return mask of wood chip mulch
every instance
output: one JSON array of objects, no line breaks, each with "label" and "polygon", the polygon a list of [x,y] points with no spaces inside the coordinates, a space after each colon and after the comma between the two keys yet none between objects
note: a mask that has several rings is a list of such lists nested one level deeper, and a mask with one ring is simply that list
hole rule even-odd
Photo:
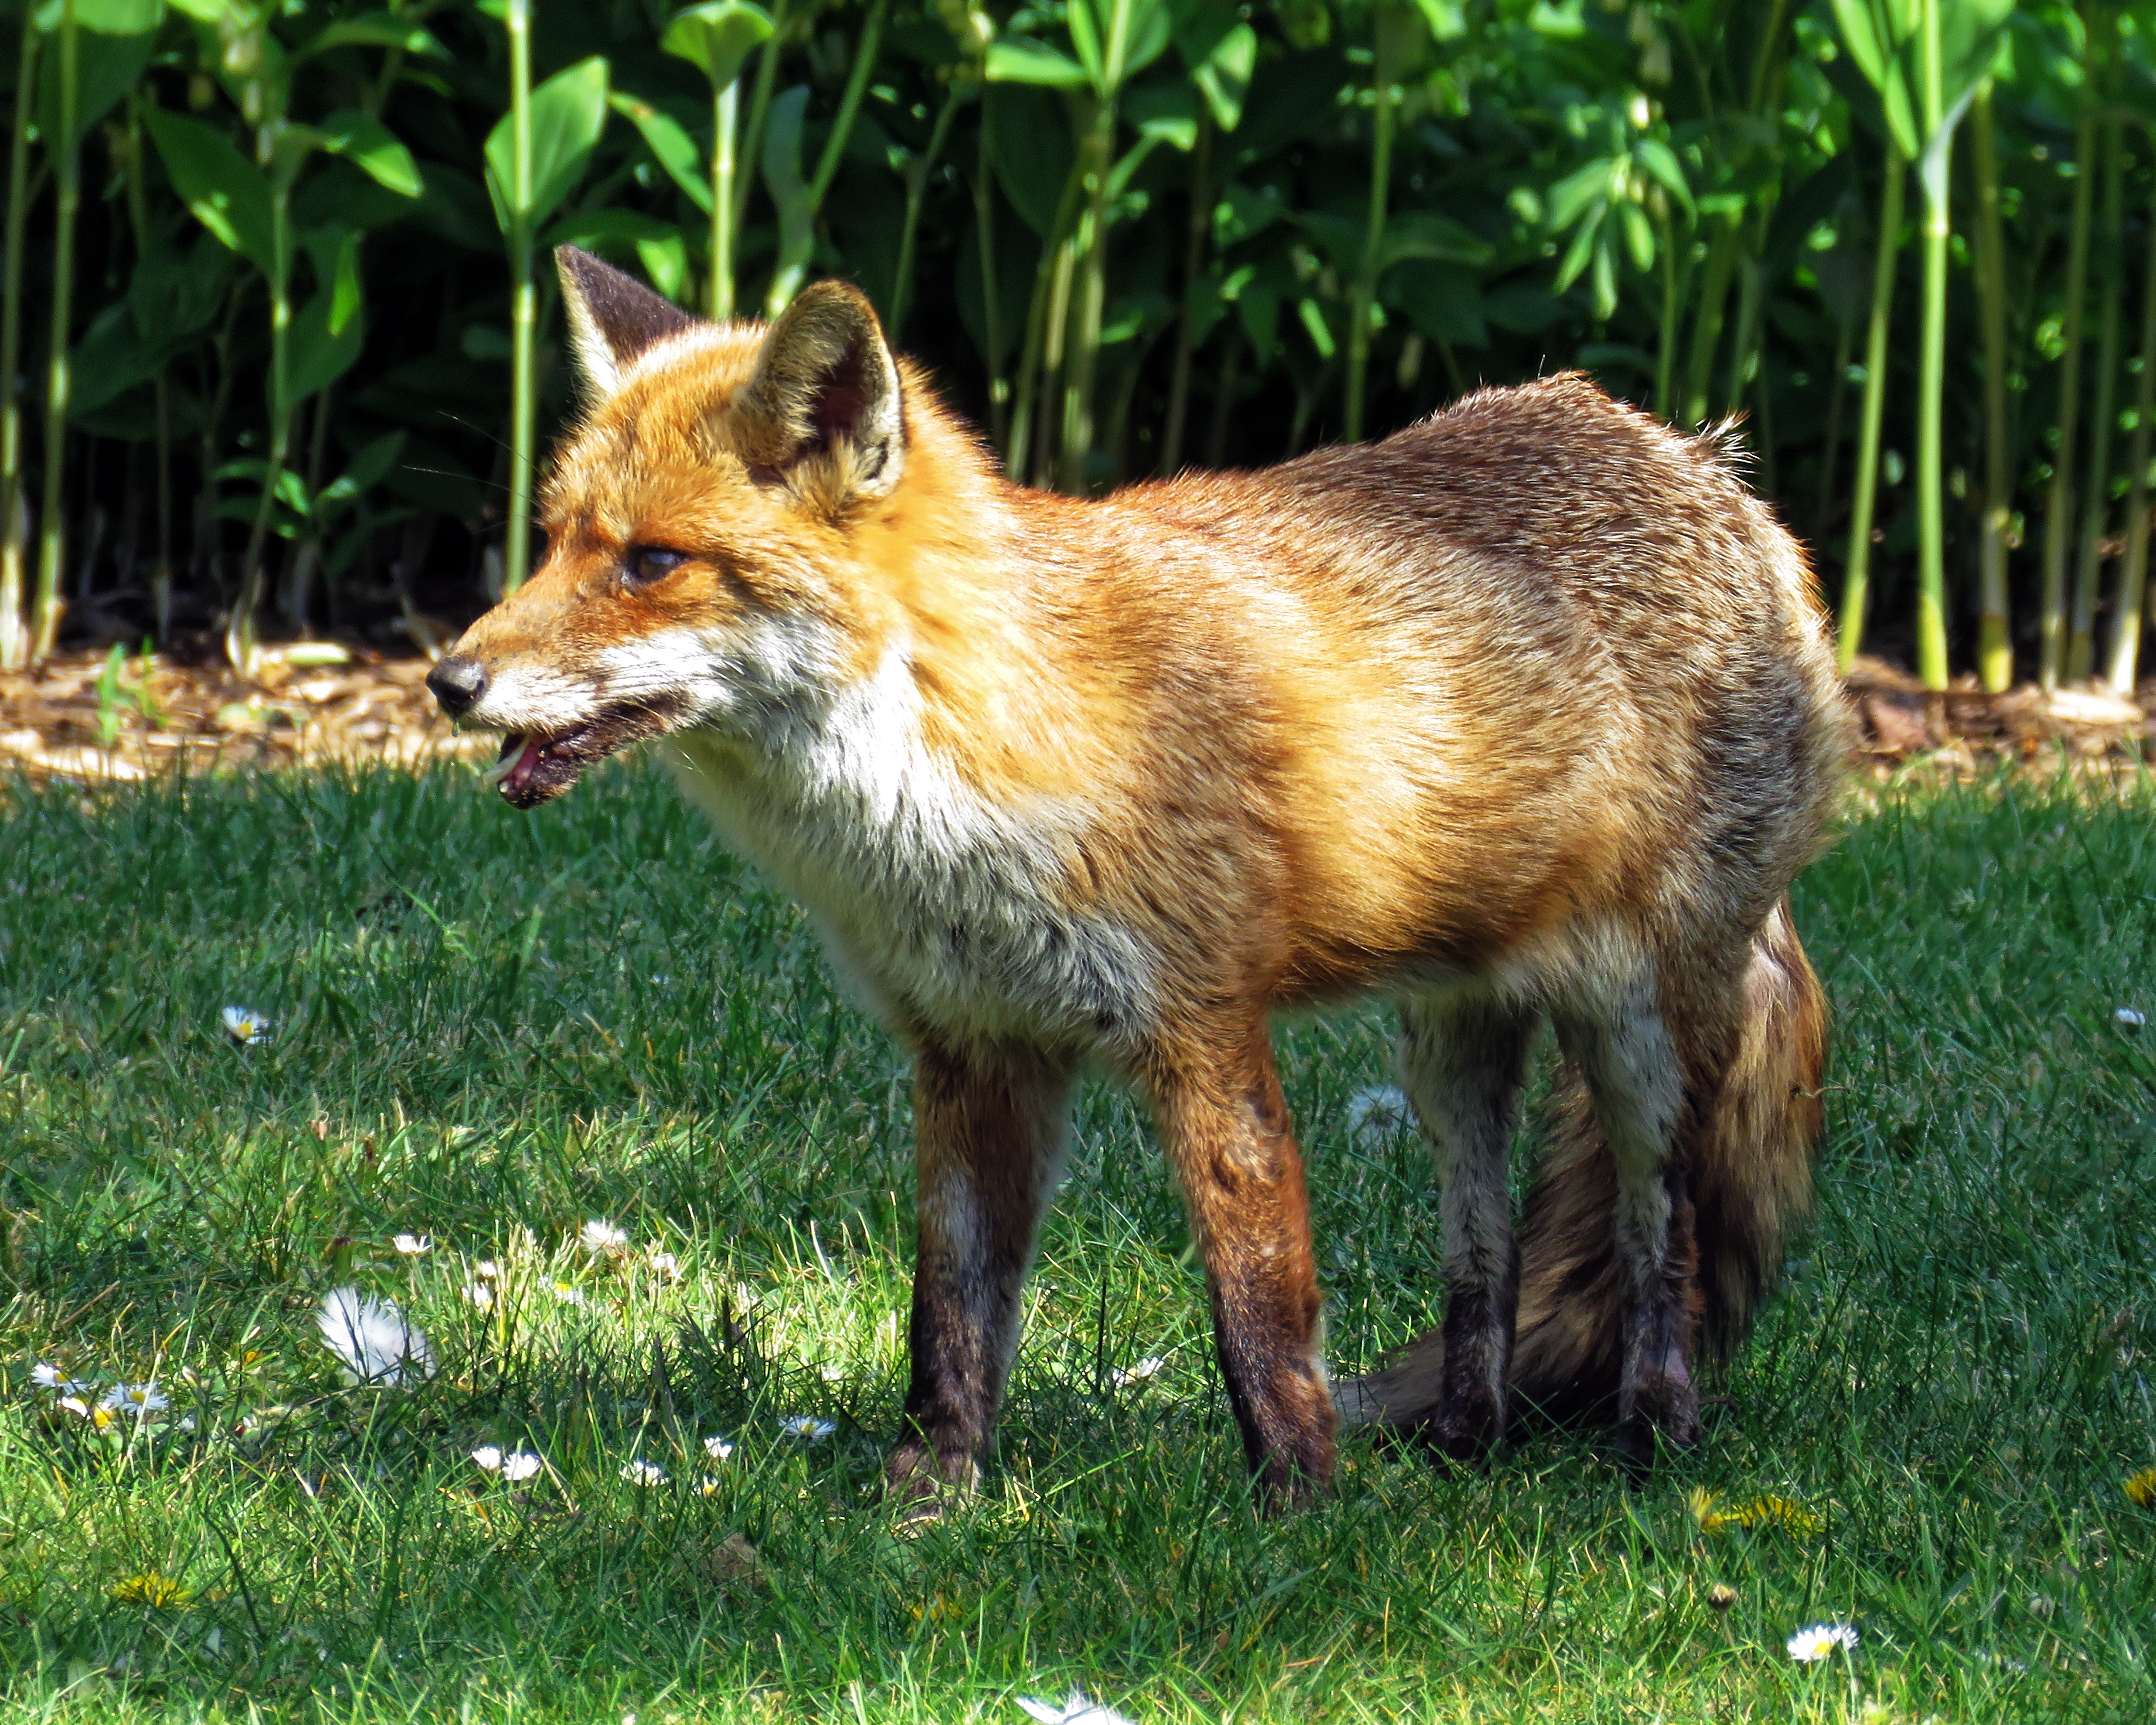
[{"label": "wood chip mulch", "polygon": [[[444,757],[481,762],[493,757],[494,738],[454,734],[424,687],[428,660],[387,657],[361,648],[338,663],[297,663],[274,657],[249,680],[220,665],[192,665],[160,659],[130,659],[111,678],[103,654],[59,655],[29,673],[0,674],[0,773],[14,767],[35,777],[108,782],[144,779],[182,760],[192,770],[382,762],[410,766]],[[1848,682],[1862,729],[1858,764],[1883,773],[1920,759],[1969,770],[2005,757],[2041,767],[2064,760],[2121,762],[2138,759],[2156,739],[2156,680],[2143,684],[2133,701],[2089,686],[2044,692],[2030,685],[1994,696],[1969,685],[1930,694],[1903,671],[1876,660],[1860,660]]]}]

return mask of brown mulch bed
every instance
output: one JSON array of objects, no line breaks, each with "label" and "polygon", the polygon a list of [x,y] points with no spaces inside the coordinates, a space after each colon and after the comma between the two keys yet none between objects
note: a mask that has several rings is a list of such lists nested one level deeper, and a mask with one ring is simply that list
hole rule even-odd
[{"label": "brown mulch bed", "polygon": [[[108,685],[105,655],[61,654],[30,673],[0,674],[0,772],[13,765],[36,776],[105,781],[142,779],[183,758],[191,769],[388,761],[410,766],[444,756],[479,761],[492,757],[492,738],[455,736],[423,686],[429,661],[352,648],[342,663],[296,663],[275,656],[249,680],[218,665],[189,665],[162,659],[128,660]],[[1922,757],[1969,769],[2003,758],[2045,764],[2061,760],[2137,759],[2156,737],[2156,680],[2144,684],[2132,703],[2087,687],[2044,693],[2031,685],[1993,696],[1970,685],[1932,695],[1897,667],[1861,659],[1849,682],[1861,726],[1861,761],[1881,772]]]}]

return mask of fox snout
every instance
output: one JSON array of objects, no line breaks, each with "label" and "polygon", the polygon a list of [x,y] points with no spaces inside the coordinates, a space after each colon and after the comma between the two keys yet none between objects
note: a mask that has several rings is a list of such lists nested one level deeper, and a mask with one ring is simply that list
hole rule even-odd
[{"label": "fox snout", "polygon": [[453,656],[442,659],[431,669],[425,683],[445,716],[454,721],[465,716],[484,695],[489,680],[485,667],[473,658]]}]

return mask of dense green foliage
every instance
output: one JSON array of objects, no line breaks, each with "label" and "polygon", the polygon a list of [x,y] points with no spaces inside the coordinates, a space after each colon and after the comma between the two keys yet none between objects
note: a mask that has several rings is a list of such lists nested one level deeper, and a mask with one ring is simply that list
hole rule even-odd
[{"label": "dense green foliage", "polygon": [[[2147,1720],[2156,1517],[2121,1488],[2156,1458],[2147,1371],[2156,1335],[2156,1064],[2117,1009],[2155,1009],[2156,789],[2092,798],[2025,786],[1888,792],[1799,887],[1797,912],[1837,1014],[1819,1220],[1752,1344],[1716,1383],[1704,1450],[1629,1491],[1599,1434],[1545,1431],[1472,1478],[1351,1441],[1337,1502],[1270,1525],[1252,1521],[1178,1207],[1130,1098],[1103,1083],[1082,1096],[1071,1176],[1050,1222],[997,1463],[979,1501],[903,1538],[875,1481],[897,1416],[911,1235],[906,1091],[898,1050],[834,994],[803,920],[729,860],[656,773],[609,767],[558,809],[513,815],[454,768],[418,777],[229,778],[102,793],[14,786],[0,836],[0,1720],[848,1720],[1019,1722],[1012,1697],[1081,1684],[1141,1720]],[[1387,1026],[1374,1011],[1283,1027],[1283,1076],[1309,1158],[1334,1360],[1353,1368],[1429,1321],[1439,1221],[1428,1153],[1395,1123],[1355,1123],[1357,1091],[1385,1079]],[[440,1370],[413,1389],[347,1389],[314,1331],[316,1302],[341,1279],[398,1299],[431,1338]],[[98,1427],[33,1375],[40,1362],[88,1383],[78,1401],[152,1380],[169,1406]],[[1819,1620],[1860,1630],[1854,1661],[1799,1667],[1784,1640]],[[467,1459],[485,1445],[543,1455],[548,1471],[515,1487]],[[241,1047],[219,1022],[233,1004],[270,1014],[270,1040]],[[833,1420],[820,1442],[783,1437],[782,1415]],[[74,891],[38,886],[68,857]]]},{"label": "dense green foliage", "polygon": [[2155,100],[2146,7],[1947,0],[1058,0],[1009,12],[961,0],[713,0],[675,16],[659,0],[411,0],[382,11],[348,0],[45,0],[18,20],[9,206],[8,556],[0,559],[0,661],[51,640],[64,612],[88,638],[213,630],[245,662],[258,607],[285,630],[401,626],[425,640],[525,569],[521,475],[572,397],[543,249],[574,240],[639,270],[688,306],[722,315],[773,309],[813,274],[850,275],[1023,477],[1077,490],[1194,464],[1256,463],[1404,424],[1469,387],[1573,365],[1685,425],[1741,412],[1758,480],[1810,537],[1846,622],[1940,683],[1951,668],[2134,682],[2145,551],[2156,295],[2143,302]]}]

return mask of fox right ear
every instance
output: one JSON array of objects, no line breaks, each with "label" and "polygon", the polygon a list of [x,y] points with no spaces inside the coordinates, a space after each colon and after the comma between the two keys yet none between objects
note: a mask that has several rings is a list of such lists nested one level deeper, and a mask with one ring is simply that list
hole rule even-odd
[{"label": "fox right ear", "polygon": [[572,347],[585,378],[596,395],[610,394],[618,386],[622,373],[642,352],[661,341],[694,326],[698,321],[623,272],[572,245],[557,247],[556,259],[569,321]]}]

